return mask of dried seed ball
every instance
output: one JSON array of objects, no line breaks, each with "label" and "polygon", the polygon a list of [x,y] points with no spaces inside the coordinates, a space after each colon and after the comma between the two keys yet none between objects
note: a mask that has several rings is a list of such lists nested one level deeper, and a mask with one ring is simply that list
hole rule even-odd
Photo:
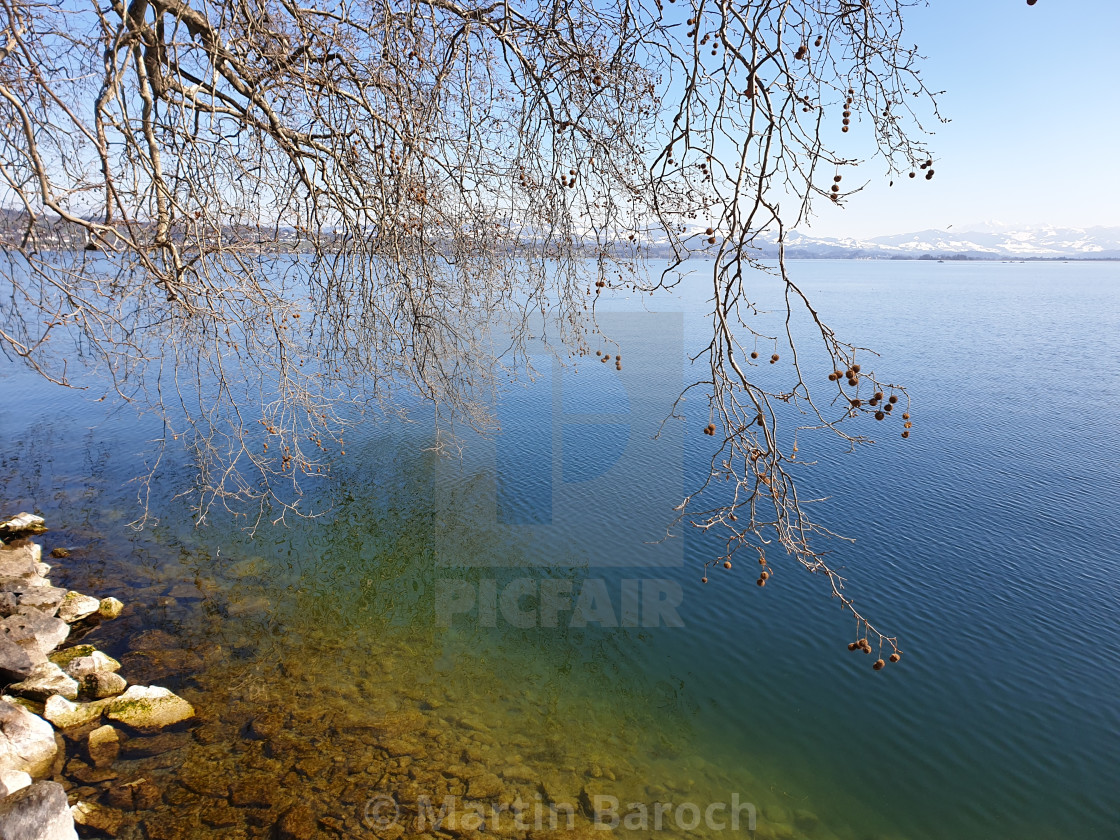
[{"label": "dried seed ball", "polygon": [[912,426],[912,422],[908,421],[907,421],[902,425],[906,429],[910,429]]},{"label": "dried seed ball", "polygon": [[847,132],[849,131],[849,127],[847,125],[843,125],[841,130],[846,133]]},{"label": "dried seed ball", "polygon": [[893,404],[897,403],[898,399],[897,395],[890,395],[889,398],[889,402]]},{"label": "dried seed ball", "polygon": [[927,171],[925,178],[927,180],[931,180],[934,174],[934,170],[931,169]]},{"label": "dried seed ball", "polygon": [[840,188],[839,185],[833,184],[831,188],[831,192],[835,193],[839,192]]},{"label": "dried seed ball", "polygon": [[893,410],[893,406],[889,403],[888,403],[884,405],[884,407],[885,411],[889,413]]},{"label": "dried seed ball", "polygon": [[875,419],[880,421],[885,418],[885,414],[882,410],[875,412]]},{"label": "dried seed ball", "polygon": [[756,582],[759,587],[764,587],[766,584],[766,580],[760,577]]},{"label": "dried seed ball", "polygon": [[731,561],[728,560],[723,563],[725,569],[731,569],[732,565]]},{"label": "dried seed ball", "polygon": [[710,236],[714,233],[714,229],[712,227],[708,227],[705,232],[705,234]]},{"label": "dried seed ball", "polygon": [[611,359],[611,355],[610,354],[606,354],[603,358],[604,358],[604,360],[608,361]]},{"label": "dried seed ball", "polygon": [[851,88],[850,87],[848,91],[849,95],[854,95],[855,91]]},{"label": "dried seed ball", "polygon": [[847,645],[849,651],[854,651],[859,647],[857,643],[856,642],[852,642]]},{"label": "dried seed ball", "polygon": [[775,353],[771,355],[771,362],[775,362],[779,360],[779,354]]},{"label": "dried seed ball", "polygon": [[705,584],[709,581],[708,580],[706,576],[701,578],[701,583]]},{"label": "dried seed ball", "polygon": [[854,398],[849,401],[853,407],[860,407],[863,401],[857,398]]},{"label": "dried seed ball", "polygon": [[858,646],[862,649],[866,648],[870,648],[870,644],[866,638],[863,638],[857,641]]},{"label": "dried seed ball", "polygon": [[1036,0],[1027,0],[1027,5],[1032,6],[1038,1]]},{"label": "dried seed ball", "polygon": [[900,654],[897,652],[893,652],[889,657],[889,661],[893,663],[897,663],[900,659]]},{"label": "dried seed ball", "polygon": [[761,565],[765,566],[767,562],[765,558],[764,557],[760,557],[758,561],[760,565]]},{"label": "dried seed ball", "polygon": [[909,433],[910,434],[908,430],[904,430],[901,434],[901,437],[905,439],[909,437]]},{"label": "dried seed ball", "polygon": [[709,244],[715,244],[717,240],[715,236],[711,236],[707,240]]},{"label": "dried seed ball", "polygon": [[770,577],[769,572],[763,570],[760,574],[760,578],[764,580],[766,580]]},{"label": "dried seed ball", "polygon": [[876,392],[874,395],[874,399],[879,400],[881,401],[884,397],[884,394],[881,392]]},{"label": "dried seed ball", "polygon": [[759,355],[756,351],[752,351],[750,355],[751,359],[757,359]]},{"label": "dried seed ball", "polygon": [[828,377],[829,381],[837,381],[837,378],[835,373],[831,373]]},{"label": "dried seed ball", "polygon": [[849,117],[852,115],[851,114],[850,110],[845,110],[842,115],[844,117]]},{"label": "dried seed ball", "polygon": [[[597,356],[601,356],[602,355],[602,351],[601,350],[597,350],[596,353]],[[596,285],[598,285],[597,283]]]},{"label": "dried seed ball", "polygon": [[879,400],[873,397],[867,402],[871,406],[876,406],[879,404]]},{"label": "dried seed ball", "polygon": [[913,179],[914,178],[916,177],[916,173],[912,171],[912,172],[909,173],[909,178]]},{"label": "dried seed ball", "polygon": [[873,665],[874,670],[878,671],[885,667],[885,663],[883,659],[878,659]]},{"label": "dried seed ball", "polygon": [[572,169],[570,169],[569,172],[569,174],[573,176],[577,174],[576,170]]},{"label": "dried seed ball", "polygon": [[909,413],[905,413],[901,416],[904,420],[908,420],[911,418],[910,417]]},{"label": "dried seed ball", "polygon": [[862,367],[858,364],[854,364],[851,366],[851,370],[855,373],[859,373]]},{"label": "dried seed ball", "polygon": [[840,175],[835,175],[833,181],[834,179],[834,182],[838,183],[842,180],[842,176]]},{"label": "dried seed ball", "polygon": [[819,36],[814,40],[814,45],[818,47],[821,45],[823,36]]}]

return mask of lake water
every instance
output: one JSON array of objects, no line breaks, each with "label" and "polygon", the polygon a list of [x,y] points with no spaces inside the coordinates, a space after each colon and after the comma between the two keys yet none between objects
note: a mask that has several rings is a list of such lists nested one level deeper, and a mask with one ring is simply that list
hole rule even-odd
[{"label": "lake water", "polygon": [[[860,607],[899,640],[903,661],[875,674],[869,657],[845,650],[856,628],[818,579],[773,554],[774,576],[763,591],[745,562],[699,581],[716,546],[688,530],[659,543],[681,493],[703,475],[711,453],[702,398],[684,404],[685,419],[660,428],[705,329],[703,264],[668,300],[616,295],[604,302],[604,326],[621,345],[625,365],[554,366],[542,353],[536,383],[509,393],[500,407],[501,435],[468,439],[461,459],[432,455],[432,421],[366,423],[313,500],[332,505],[330,517],[247,534],[231,521],[196,529],[178,492],[191,486],[188,461],[165,469],[150,504],[159,524],[135,533],[136,484],[161,430],[154,419],[40,382],[8,361],[0,365],[0,478],[4,512],[33,509],[49,519],[44,547],[69,546],[72,557],[54,562],[56,583],[125,601],[130,610],[86,638],[123,662],[126,679],[170,686],[198,706],[199,726],[151,746],[138,738],[109,779],[95,779],[75,764],[66,777],[86,799],[133,778],[155,779],[163,797],[155,808],[129,814],[120,837],[265,837],[291,802],[306,804],[320,837],[435,836],[413,821],[425,801],[524,803],[534,836],[599,836],[582,813],[567,835],[532,826],[534,809],[603,795],[649,807],[648,819],[615,828],[621,837],[711,837],[735,834],[729,817],[732,801],[754,805],[758,838],[1005,840],[1120,837],[1120,436],[1120,264],[1041,264],[816,261],[791,263],[791,273],[840,335],[883,355],[867,362],[910,389],[915,429],[907,442],[889,422],[861,427],[880,441],[853,454],[822,434],[799,436],[803,488],[823,496],[815,517],[856,541],[828,545]],[[507,816],[469,836],[525,834]],[[655,802],[671,802],[659,832],[652,823]],[[781,382],[778,365],[757,374]]]}]

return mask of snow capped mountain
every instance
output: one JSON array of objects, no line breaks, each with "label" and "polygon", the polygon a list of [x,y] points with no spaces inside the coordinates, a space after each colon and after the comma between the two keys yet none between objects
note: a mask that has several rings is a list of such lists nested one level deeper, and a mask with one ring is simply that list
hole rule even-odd
[{"label": "snow capped mountain", "polygon": [[979,223],[960,230],[927,230],[903,234],[874,237],[864,240],[814,237],[797,232],[786,235],[787,255],[809,257],[838,256],[883,258],[960,257],[996,259],[1051,258],[1120,258],[1120,227],[1065,228],[1048,225],[1017,227],[993,223]]}]

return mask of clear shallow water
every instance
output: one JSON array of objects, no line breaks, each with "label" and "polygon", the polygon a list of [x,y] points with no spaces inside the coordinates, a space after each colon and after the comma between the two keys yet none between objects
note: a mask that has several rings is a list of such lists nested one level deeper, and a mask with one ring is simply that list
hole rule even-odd
[{"label": "clear shallow water", "polygon": [[[187,469],[168,471],[155,501],[161,525],[137,535],[124,525],[136,516],[134,485],[158,426],[37,382],[9,365],[0,369],[0,472],[6,509],[36,508],[54,528],[43,542],[77,548],[54,574],[75,588],[121,597],[130,613],[88,639],[125,658],[125,677],[171,685],[200,706],[203,726],[164,758],[163,804],[137,816],[155,827],[186,819],[190,836],[265,835],[271,810],[246,805],[212,826],[201,818],[221,800],[173,781],[179,770],[216,762],[230,778],[270,778],[279,798],[311,801],[325,835],[375,836],[363,810],[370,797],[389,792],[408,809],[408,785],[457,792],[445,769],[464,765],[505,775],[503,796],[576,798],[583,786],[634,801],[726,802],[733,792],[758,806],[758,836],[822,838],[1107,838],[1120,828],[1120,633],[1120,524],[1113,411],[1120,405],[1120,268],[1115,265],[799,262],[792,272],[840,334],[883,353],[882,369],[910,386],[915,434],[905,443],[888,424],[868,429],[883,440],[853,457],[823,438],[803,440],[805,486],[830,494],[816,515],[858,541],[831,545],[861,605],[900,639],[904,661],[875,675],[866,656],[846,652],[852,622],[831,605],[820,582],[775,559],[776,577],[760,592],[749,569],[698,578],[712,547],[692,533],[654,545],[681,491],[705,469],[704,408],[687,402],[688,419],[651,441],[682,373],[676,363],[704,330],[702,282],[690,281],[660,309],[684,314],[661,322],[634,315],[639,298],[612,300],[625,368],[585,363],[578,373],[545,365],[536,385],[510,395],[501,410],[505,436],[472,443],[461,461],[440,461],[422,451],[433,431],[429,422],[368,427],[326,493],[336,506],[330,520],[259,532],[254,540],[227,524],[196,530],[173,493],[190,481]],[[550,625],[547,592],[569,587],[596,622],[574,627],[566,610]],[[642,627],[642,615],[658,598],[674,603],[680,626]],[[137,757],[121,773],[158,773],[161,759]],[[283,716],[283,737],[258,723],[269,715]],[[698,835],[677,830],[620,832],[631,836]],[[170,640],[135,634],[153,628],[174,634]],[[398,728],[370,725],[401,714]]]}]

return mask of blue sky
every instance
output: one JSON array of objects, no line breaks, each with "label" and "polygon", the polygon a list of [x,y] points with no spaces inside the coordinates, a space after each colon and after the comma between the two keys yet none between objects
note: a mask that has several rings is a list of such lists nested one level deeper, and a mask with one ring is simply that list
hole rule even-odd
[{"label": "blue sky", "polygon": [[881,162],[862,167],[870,186],[840,209],[820,202],[818,214],[806,232],[816,236],[870,236],[936,228],[964,229],[972,222],[995,220],[1006,223],[1086,227],[1096,225],[1120,226],[1120,0],[1040,0],[1032,7],[1023,0],[931,0],[930,6],[908,10],[908,37],[927,58],[922,75],[932,89],[946,91],[940,99],[942,114],[953,121],[937,127],[932,142],[936,174],[932,181],[904,179],[889,189]]}]

